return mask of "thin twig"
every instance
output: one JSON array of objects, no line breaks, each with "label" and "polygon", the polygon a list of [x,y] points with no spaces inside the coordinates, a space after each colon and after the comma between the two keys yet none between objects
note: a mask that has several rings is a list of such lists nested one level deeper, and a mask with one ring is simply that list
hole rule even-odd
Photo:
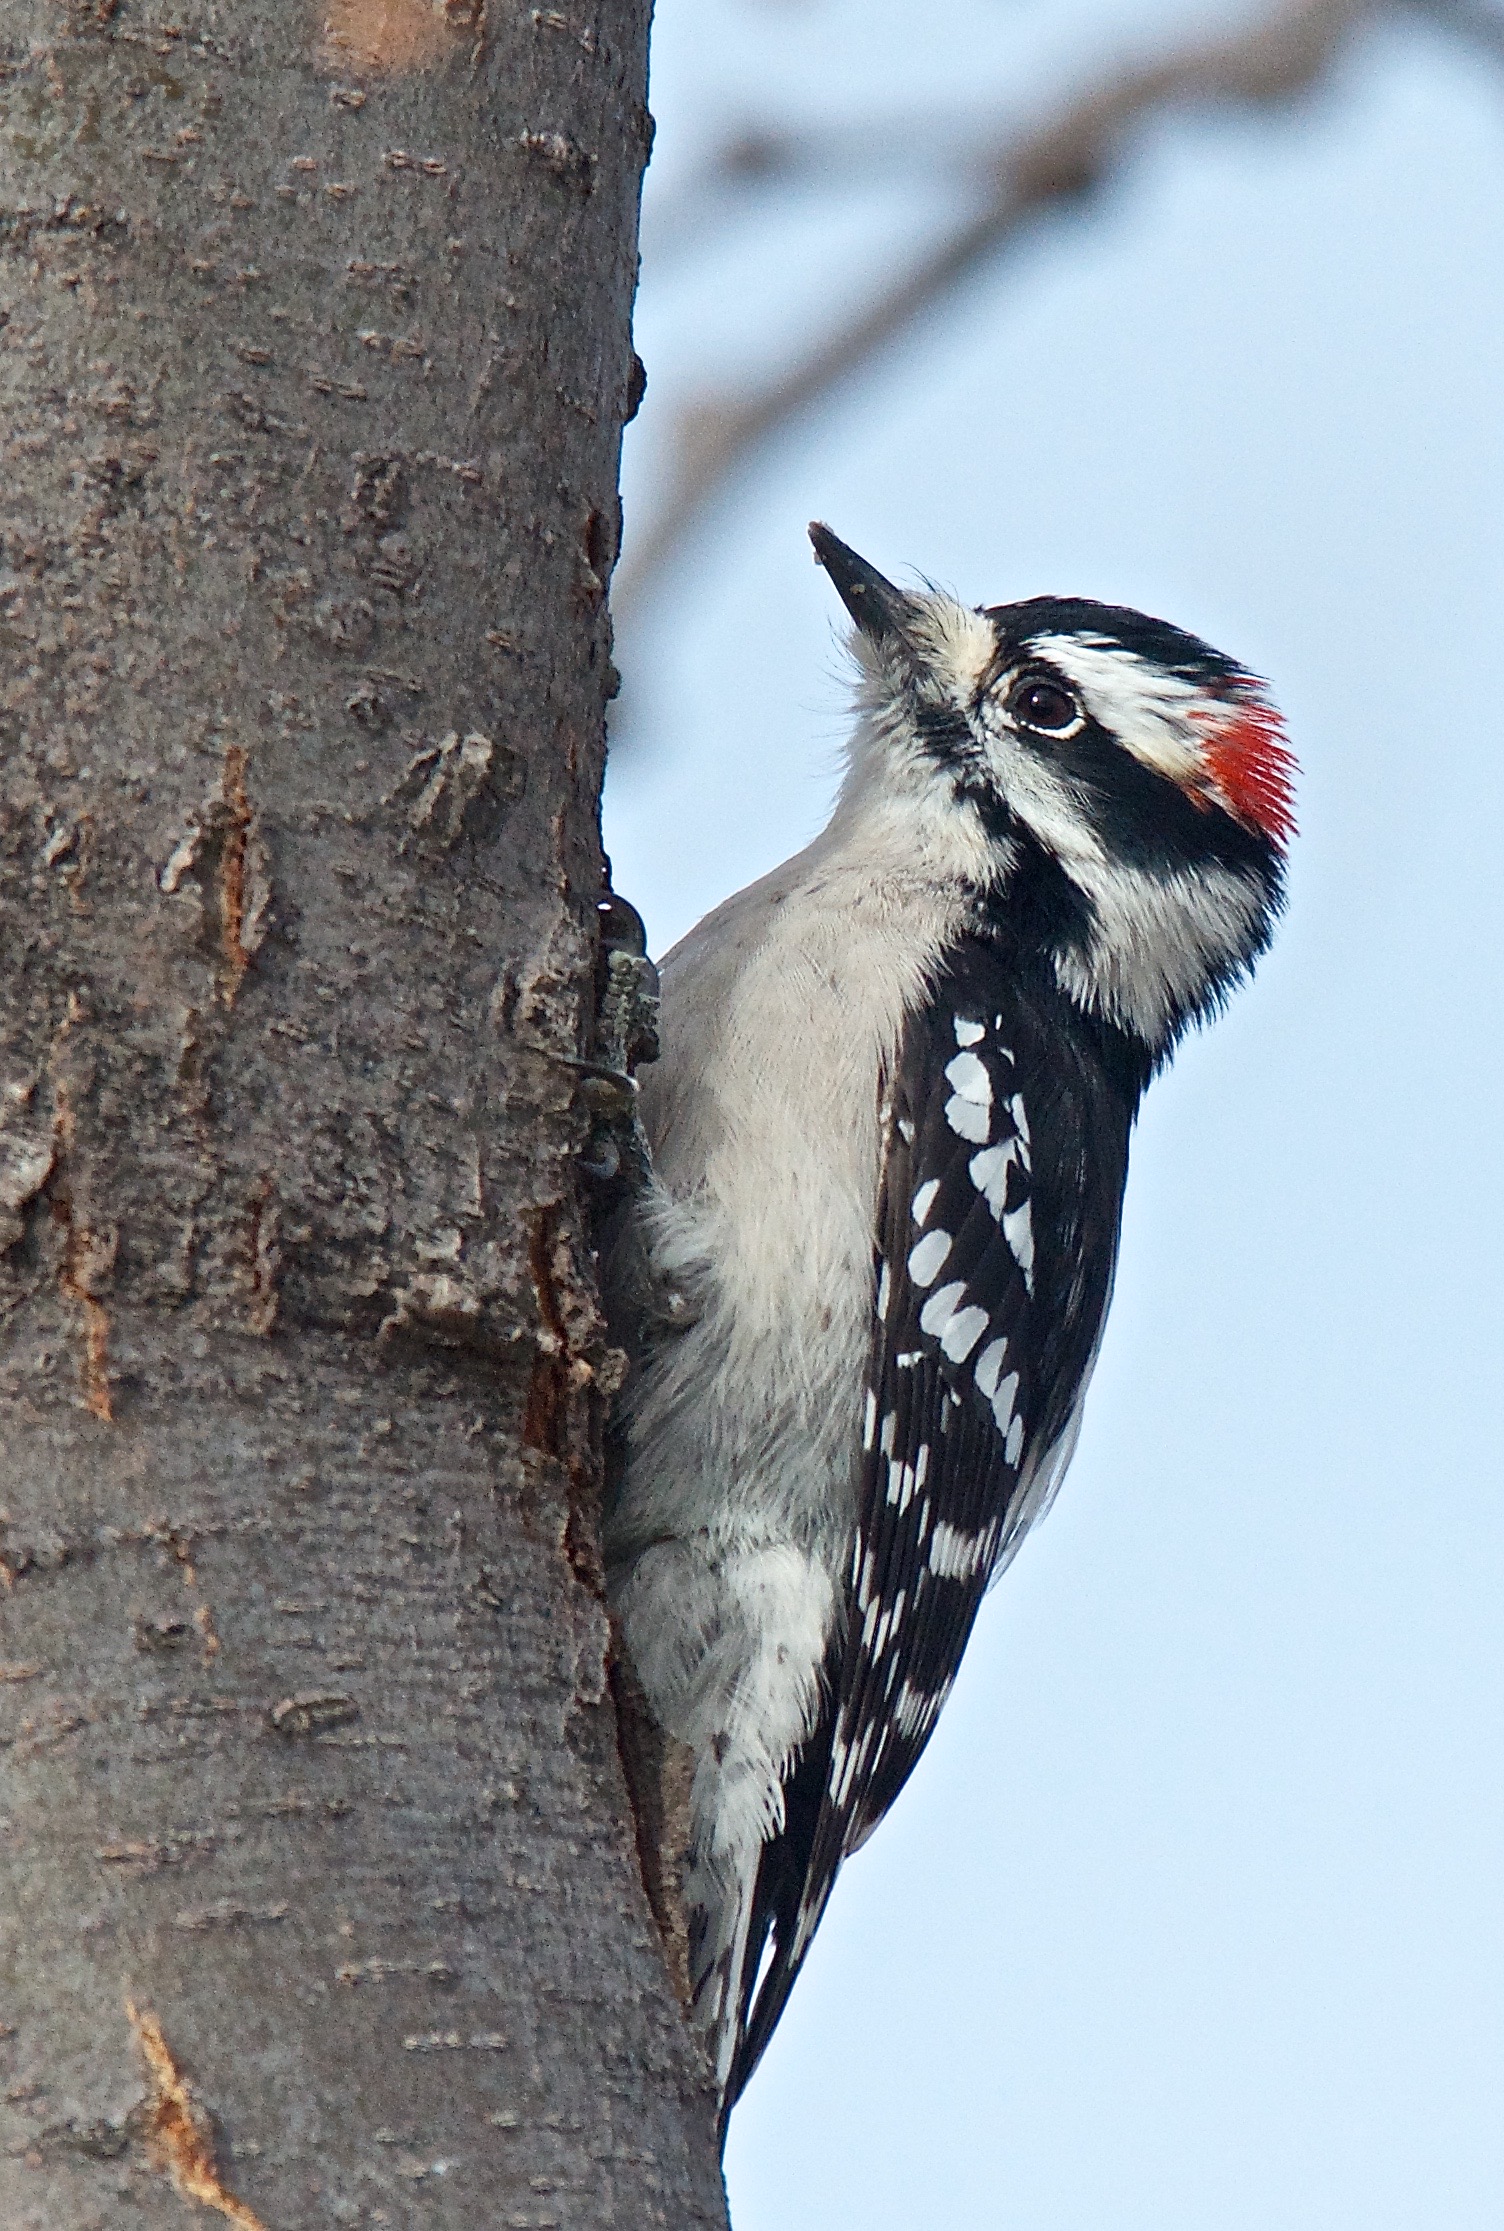
[{"label": "thin twig", "polygon": [[[784,428],[849,378],[1019,234],[1034,215],[1078,200],[1103,185],[1135,131],[1164,110],[1227,103],[1274,107],[1292,101],[1318,81],[1356,26],[1381,11],[1380,0],[1289,0],[1274,13],[1234,38],[1197,44],[1133,71],[1073,102],[1047,124],[996,147],[986,168],[991,180],[990,198],[868,307],[823,340],[801,362],[743,403],[697,409],[686,419],[677,480],[659,515],[618,576],[614,597],[619,613],[632,605],[734,476]],[[1454,0],[1439,0],[1449,19],[1465,12]]]}]

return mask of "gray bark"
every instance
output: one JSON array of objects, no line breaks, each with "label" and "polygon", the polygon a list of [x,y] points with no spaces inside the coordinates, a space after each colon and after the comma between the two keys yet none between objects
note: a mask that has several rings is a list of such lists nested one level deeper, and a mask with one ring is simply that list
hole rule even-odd
[{"label": "gray bark", "polygon": [[648,1915],[617,1753],[597,1546],[600,1419],[611,1379],[572,1187],[571,1056],[588,1044],[618,435],[632,389],[629,325],[645,115],[646,0],[536,10],[473,0],[149,0],[0,0],[0,1403],[0,1904],[0,2219],[10,2231],[176,2226],[201,2215],[271,2231],[337,2224],[438,2227],[725,2224],[710,2103]]}]

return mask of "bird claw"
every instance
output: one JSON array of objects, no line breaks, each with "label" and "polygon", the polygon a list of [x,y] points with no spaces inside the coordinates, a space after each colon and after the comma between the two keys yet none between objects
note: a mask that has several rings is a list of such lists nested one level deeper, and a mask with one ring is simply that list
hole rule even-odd
[{"label": "bird claw", "polygon": [[581,1094],[592,1120],[578,1163],[582,1175],[596,1188],[642,1190],[651,1178],[651,1154],[638,1115],[637,1066],[658,1059],[658,974],[646,951],[646,931],[636,909],[609,889],[596,907],[600,933],[592,1055],[590,1059],[561,1058],[579,1077]]}]

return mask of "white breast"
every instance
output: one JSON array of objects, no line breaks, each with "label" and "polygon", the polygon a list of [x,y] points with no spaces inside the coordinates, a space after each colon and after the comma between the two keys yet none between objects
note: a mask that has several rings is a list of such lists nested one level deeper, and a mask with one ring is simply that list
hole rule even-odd
[{"label": "white breast", "polygon": [[864,833],[836,825],[804,853],[718,909],[670,954],[663,968],[663,1055],[644,1080],[643,1115],[653,1148],[658,1191],[645,1213],[656,1272],[686,1294],[698,1320],[646,1374],[632,1404],[631,1526],[681,1536],[706,1520],[764,1540],[797,1540],[825,1560],[843,1558],[853,1512],[854,1464],[871,1321],[882,1081],[895,1063],[905,1012],[924,996],[932,967],[961,922],[963,893],[896,861]]}]

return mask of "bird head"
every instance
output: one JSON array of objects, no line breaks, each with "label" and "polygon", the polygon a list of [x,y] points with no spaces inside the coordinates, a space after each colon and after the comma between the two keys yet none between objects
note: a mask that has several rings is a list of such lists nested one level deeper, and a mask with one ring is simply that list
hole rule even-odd
[{"label": "bird head", "polygon": [[973,609],[940,592],[901,590],[820,524],[810,527],[815,552],[855,623],[863,709],[847,799],[878,796],[908,809],[930,852],[952,845],[957,868],[1018,914],[1025,890],[1061,982],[1085,1006],[1139,1037],[1159,1060],[1188,1022],[1213,1010],[1267,944],[1284,898],[1284,856],[1293,831],[1293,764],[1279,715],[1258,678],[1195,636],[1143,613],[1079,598],[1038,597],[1008,605]]}]

